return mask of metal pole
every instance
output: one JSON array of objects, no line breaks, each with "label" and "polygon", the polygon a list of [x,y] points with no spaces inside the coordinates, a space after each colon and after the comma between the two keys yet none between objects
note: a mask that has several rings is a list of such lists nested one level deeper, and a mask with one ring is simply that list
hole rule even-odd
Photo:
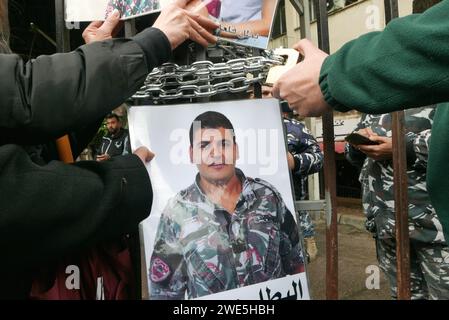
[{"label": "metal pole", "polygon": [[132,20],[127,20],[124,22],[125,32],[125,36],[126,38],[130,38],[137,34],[136,29],[136,24],[135,19],[130,19]]},{"label": "metal pole", "polygon": [[294,8],[297,12],[299,16],[300,20],[300,35],[301,39],[305,38],[310,39],[311,37],[310,24],[311,20],[310,15],[310,5],[308,0],[290,0],[291,3]]},{"label": "metal pole", "polygon": [[[323,116],[323,136],[325,160],[324,166],[325,184],[326,216],[326,299],[331,300],[338,299],[338,230],[337,226],[336,177],[335,142],[334,141],[334,122],[333,111],[328,111]],[[327,4],[326,0],[313,0],[317,14],[318,40],[320,49],[328,53],[330,52]]]},{"label": "metal pole", "polygon": [[[410,300],[411,296],[410,289],[410,246],[408,224],[408,182],[407,175],[406,152],[404,118],[404,111],[392,112],[393,150],[394,182],[396,234],[397,282],[397,289],[398,287],[397,298],[400,300]],[[384,0],[386,20],[387,25],[393,19],[399,17],[398,0]]]},{"label": "metal pole", "polygon": [[[311,40],[311,30],[310,25],[311,21],[310,12],[310,2],[307,0],[290,0],[294,8],[297,12],[299,16],[300,20],[300,38],[302,39],[306,38]],[[308,177],[309,200],[320,200],[319,191],[319,174],[317,173],[313,175]],[[311,131],[314,136],[316,135],[316,118],[306,118],[305,121],[306,127]]]},{"label": "metal pole", "polygon": [[[136,261],[136,265],[139,267],[136,271],[136,284],[140,284],[140,288],[137,288],[136,294],[143,300],[149,300],[149,290],[147,281],[146,266],[145,250],[143,236],[143,232],[140,226],[139,226],[136,233],[139,235],[139,241],[136,240],[136,247],[138,247],[138,253],[136,253],[136,258],[140,261]],[[135,19],[131,19],[124,22],[125,36],[126,38],[130,38],[137,34],[136,21]],[[134,102],[136,105],[140,104],[137,98]]]},{"label": "metal pole", "polygon": [[[64,0],[55,0],[55,10],[56,32],[56,48],[58,53],[66,52],[70,52],[70,36],[69,31],[66,27],[65,20],[65,5]],[[56,144],[60,160],[66,163],[73,163],[74,161],[73,154],[71,148],[69,137],[66,135],[56,141]]]},{"label": "metal pole", "polygon": [[70,52],[70,36],[69,31],[66,27],[65,20],[65,0],[55,0],[55,9],[56,31],[56,36],[57,52]]},{"label": "metal pole", "polygon": [[306,1],[303,1],[304,8],[304,12],[302,16],[300,16],[301,21],[301,25],[305,26],[303,27],[305,28],[301,28],[301,38],[304,38],[311,39],[311,30],[310,25],[311,21],[310,10],[310,4],[308,0],[304,0]]}]

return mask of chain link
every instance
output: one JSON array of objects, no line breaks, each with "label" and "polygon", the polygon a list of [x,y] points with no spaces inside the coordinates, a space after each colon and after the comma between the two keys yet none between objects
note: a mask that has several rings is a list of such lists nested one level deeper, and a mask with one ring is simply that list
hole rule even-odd
[{"label": "chain link", "polygon": [[209,61],[202,61],[196,62],[188,66],[182,66],[172,63],[167,63],[158,68],[155,68],[148,76],[143,87],[133,96],[133,99],[151,99],[155,102],[166,100],[202,98],[209,98],[218,94],[229,93],[238,93],[247,91],[256,83],[262,83],[266,78],[271,67],[277,65],[282,65],[285,60],[281,57],[272,55],[268,57],[257,56],[259,57],[240,58],[218,63],[213,63]]}]

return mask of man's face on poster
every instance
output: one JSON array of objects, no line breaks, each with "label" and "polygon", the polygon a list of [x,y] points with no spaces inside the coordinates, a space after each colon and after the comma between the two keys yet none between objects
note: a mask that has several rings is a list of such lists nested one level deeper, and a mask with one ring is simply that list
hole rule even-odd
[{"label": "man's face on poster", "polygon": [[206,180],[211,183],[227,183],[235,174],[235,165],[238,158],[238,147],[234,140],[234,134],[233,130],[221,127],[214,129],[200,129],[194,130],[193,137],[193,144],[190,149],[190,156],[192,163],[197,165],[201,178]]}]

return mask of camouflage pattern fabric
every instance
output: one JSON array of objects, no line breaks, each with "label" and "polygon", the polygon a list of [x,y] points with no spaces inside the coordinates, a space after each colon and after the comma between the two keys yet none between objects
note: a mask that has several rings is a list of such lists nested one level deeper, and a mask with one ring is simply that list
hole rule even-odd
[{"label": "camouflage pattern fabric", "polygon": [[159,10],[160,6],[159,0],[111,0],[108,5],[106,12],[106,17],[116,9],[117,9],[121,12],[121,16],[126,17],[142,14],[150,11]]},{"label": "camouflage pattern fabric", "polygon": [[[411,254],[410,259],[411,263],[410,267],[411,273],[411,296],[413,300],[421,299],[444,300],[449,299],[449,246],[442,244],[429,244],[413,241],[411,241]],[[396,299],[397,297],[397,285],[396,276],[397,272],[396,251],[396,242],[390,238],[383,240],[376,240],[376,245],[379,264],[380,268],[384,271],[390,283],[391,296]]]},{"label": "camouflage pattern fabric", "polygon": [[265,181],[245,177],[241,171],[237,169],[237,175],[242,183],[242,193],[238,201],[235,212],[231,214],[221,207],[213,203],[204,195],[199,186],[199,174],[195,183],[172,198],[162,213],[155,241],[155,246],[150,265],[150,299],[190,299],[283,277],[288,274],[296,274],[304,271],[304,259],[298,230],[292,215],[286,207],[280,195],[272,185]]},{"label": "camouflage pattern fabric", "polygon": [[299,224],[304,238],[311,238],[315,236],[315,230],[313,221],[308,211],[302,210],[298,211],[299,217]]},{"label": "camouflage pattern fabric", "polygon": [[[305,126],[304,124],[294,119],[284,117],[284,124],[286,129],[288,150],[293,156],[295,161],[295,168],[293,171],[293,181],[295,192],[295,197],[297,201],[308,199],[308,175],[316,173],[322,169],[324,157],[318,143],[314,137]],[[300,226],[305,238],[314,237],[315,235],[314,227],[312,219],[308,212],[299,210]]]},{"label": "camouflage pattern fabric", "polygon": [[[442,227],[428,196],[426,181],[426,174],[427,162],[432,123],[436,107],[421,107],[405,111],[406,142],[407,148],[407,161],[409,213],[409,230],[411,239],[425,243],[445,243]],[[393,176],[393,166],[392,161],[374,161],[347,143],[345,153],[347,158],[352,164],[362,168],[359,180],[362,186],[362,200],[365,213],[367,217],[367,229],[375,234],[380,239],[390,239],[395,237],[395,222]],[[356,130],[369,127],[379,135],[392,137],[391,114],[382,115],[363,115],[361,121]]]},{"label": "camouflage pattern fabric", "polygon": [[[431,130],[435,107],[421,107],[405,111],[409,214],[411,281],[411,287],[412,299],[449,299],[449,248],[445,241],[441,225],[432,206],[427,192],[426,179],[426,173],[429,145],[431,137]],[[366,226],[368,231],[372,232],[376,240],[377,256],[380,268],[384,271],[388,278],[392,297],[397,298],[396,257],[395,223],[393,177],[393,166],[392,161],[375,161],[351,146],[347,144],[345,152],[347,159],[353,164],[361,168],[360,181],[362,185],[362,202],[367,219]],[[391,114],[381,115],[363,115],[361,121],[356,130],[369,127],[379,135],[392,137]]]}]

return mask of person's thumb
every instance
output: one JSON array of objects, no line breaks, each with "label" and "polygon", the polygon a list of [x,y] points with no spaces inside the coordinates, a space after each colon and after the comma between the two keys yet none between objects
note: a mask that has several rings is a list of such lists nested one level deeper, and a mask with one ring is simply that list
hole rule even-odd
[{"label": "person's thumb", "polygon": [[86,29],[93,29],[101,27],[103,23],[103,21],[94,21],[90,23]]},{"label": "person's thumb", "polygon": [[113,31],[120,21],[120,11],[116,9],[106,18],[106,19],[103,24],[99,29],[108,34],[112,34]]},{"label": "person's thumb", "polygon": [[300,54],[304,56],[305,57],[310,53],[319,49],[309,40],[307,39],[303,39],[293,46],[294,49],[300,52]]}]

